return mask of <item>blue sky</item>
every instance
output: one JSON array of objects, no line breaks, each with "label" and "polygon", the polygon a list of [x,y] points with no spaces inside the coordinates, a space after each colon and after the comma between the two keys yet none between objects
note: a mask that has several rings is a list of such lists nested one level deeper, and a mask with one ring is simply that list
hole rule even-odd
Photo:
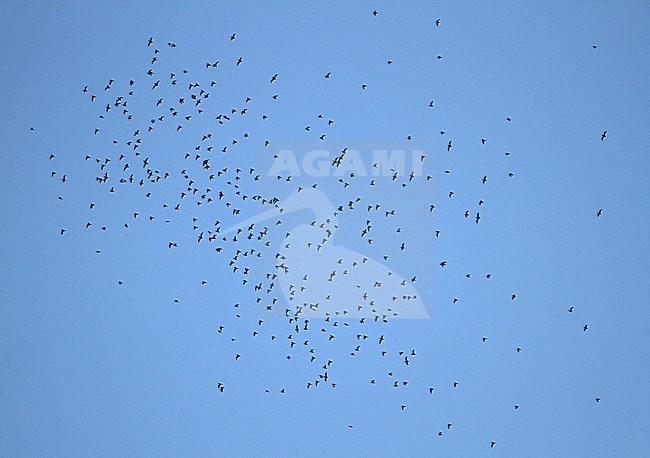
[{"label": "blue sky", "polygon": [[[2,301],[4,318],[0,327],[0,452],[7,456],[93,455],[266,456],[641,456],[650,453],[647,387],[648,348],[647,127],[650,123],[648,5],[642,2],[258,3],[223,2],[183,3],[0,2],[2,141]],[[309,318],[309,330],[296,333],[282,313],[289,299],[276,283],[277,308],[267,314],[251,287],[272,272],[286,232],[301,233],[328,200],[335,208],[359,197],[354,210],[340,211],[333,250],[345,248],[379,263],[358,273],[355,281],[375,280],[389,268],[414,288],[431,319],[391,319],[386,323],[339,317],[337,329],[320,317]],[[412,151],[424,151],[423,177],[376,177],[325,176],[269,176],[275,153],[290,149],[300,165],[306,151],[325,150],[333,160],[347,146],[371,173],[373,150],[406,151],[406,174]],[[255,224],[269,227],[270,248],[256,240],[196,242],[218,219],[223,230],[273,207],[237,197],[234,182],[242,193],[286,199],[299,187],[319,186],[320,204],[302,196],[296,211]],[[144,157],[169,178],[142,186],[118,183],[125,160],[139,178]],[[223,190],[232,207],[179,198],[187,186],[182,170],[202,189]],[[210,94],[199,115],[186,87],[195,81]],[[324,266],[306,251],[294,259],[295,272]],[[103,107],[124,95],[135,120],[127,121],[116,106],[107,115]],[[236,274],[229,263],[236,249],[263,252],[259,262],[238,257]],[[195,154],[210,159],[210,174],[227,167],[224,177],[209,181]],[[307,389],[330,359],[329,382]],[[124,144],[143,137],[142,157]],[[191,117],[191,122],[172,119],[169,105]],[[312,279],[305,294],[330,288]],[[361,234],[370,218],[372,245]],[[242,285],[242,270],[250,266],[250,284]],[[105,170],[111,173],[111,183],[96,183]],[[149,118],[166,117],[148,133]],[[135,79],[134,96],[127,96],[129,79]],[[218,125],[217,114],[227,114],[232,120]],[[111,161],[102,172],[96,159]],[[301,253],[294,243],[285,253]],[[401,361],[414,350],[408,367]],[[170,71],[180,82],[171,87]]]}]

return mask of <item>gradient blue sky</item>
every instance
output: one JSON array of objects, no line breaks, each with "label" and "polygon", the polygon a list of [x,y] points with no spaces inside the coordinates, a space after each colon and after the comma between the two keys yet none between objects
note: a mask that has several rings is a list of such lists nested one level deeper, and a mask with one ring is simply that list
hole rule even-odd
[{"label": "gradient blue sky", "polygon": [[[4,456],[339,456],[642,456],[650,454],[648,384],[648,163],[650,8],[646,2],[257,3],[253,2],[1,2],[0,6],[2,141],[0,163],[2,202],[0,365],[0,453]],[[316,343],[334,354],[337,387],[304,388],[315,372],[303,356],[287,362],[286,322],[267,322],[264,337],[251,338],[258,312],[236,319],[233,304],[250,302],[251,294],[210,246],[195,243],[189,208],[167,225],[132,221],[132,211],[165,220],[160,202],[173,202],[183,185],[179,152],[193,149],[199,130],[153,138],[148,148],[174,177],[150,200],[131,188],[112,194],[96,183],[95,157],[116,159],[109,140],[132,133],[131,126],[107,119],[99,136],[92,135],[102,105],[90,105],[84,86],[100,97],[109,78],[123,91],[130,77],[147,88],[132,110],[151,111],[148,36],[155,36],[161,65],[190,71],[187,79],[206,81],[204,62],[221,60],[210,117],[238,105],[252,93],[251,111],[270,112],[267,125],[251,119],[227,128],[224,139],[248,130],[256,141],[271,138],[271,149],[323,147],[337,154],[343,146],[371,149],[424,149],[432,182],[416,182],[404,192],[383,179],[372,193],[363,188],[364,199],[397,209],[411,251],[401,257],[390,228],[380,237],[383,220],[375,219],[379,247],[372,250],[357,236],[367,216],[361,213],[342,218],[337,243],[375,257],[390,252],[392,267],[406,278],[418,274],[417,287],[433,319],[391,321],[386,328],[364,328],[350,321],[351,333],[386,334],[388,352],[418,350],[409,368],[376,357],[376,341],[353,358],[345,344]],[[240,155],[215,156],[213,166],[269,168],[265,159],[243,146]],[[318,113],[334,121],[323,144],[304,134],[305,125],[318,126]],[[322,183],[333,201],[345,204],[350,196],[332,177]],[[461,214],[481,197],[487,200],[479,227]],[[267,189],[285,198],[291,189],[271,181]],[[394,390],[388,371],[410,384]],[[304,214],[294,214],[287,224],[310,221]],[[232,215],[204,214],[235,225]],[[435,217],[425,211],[433,201],[440,207]],[[450,138],[455,142],[452,155],[444,147]],[[179,242],[178,250],[167,249],[169,239]],[[315,180],[304,176],[293,183],[310,184]],[[276,72],[280,76],[271,89],[267,82]],[[434,241],[434,229],[442,228],[443,238]],[[269,334],[282,336],[282,343],[270,342]],[[479,180],[488,174],[488,194]]]}]

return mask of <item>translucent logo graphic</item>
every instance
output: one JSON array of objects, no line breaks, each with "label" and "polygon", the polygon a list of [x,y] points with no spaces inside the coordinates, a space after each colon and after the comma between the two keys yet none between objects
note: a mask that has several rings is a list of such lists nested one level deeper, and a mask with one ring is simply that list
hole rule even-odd
[{"label": "translucent logo graphic", "polygon": [[265,256],[273,255],[275,274],[273,278],[279,285],[291,313],[304,318],[345,316],[377,320],[404,319],[430,319],[429,315],[416,288],[408,281],[381,261],[346,247],[345,241],[336,240],[336,234],[339,229],[339,214],[325,192],[314,188],[299,188],[282,201],[276,202],[275,207],[238,223],[226,230],[224,235],[240,229],[259,228],[260,223],[273,219],[283,221],[290,214],[307,209],[314,215],[310,222],[291,226],[281,225],[284,235],[280,243],[266,248]]}]

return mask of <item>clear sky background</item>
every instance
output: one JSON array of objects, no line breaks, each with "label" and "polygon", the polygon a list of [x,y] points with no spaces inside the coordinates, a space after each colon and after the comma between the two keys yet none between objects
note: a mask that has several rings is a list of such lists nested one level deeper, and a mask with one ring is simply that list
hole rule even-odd
[{"label": "clear sky background", "polygon": [[[650,405],[648,394],[648,175],[650,8],[646,2],[257,3],[253,2],[115,2],[0,2],[1,207],[0,452],[3,456],[173,455],[184,456],[644,456],[650,454]],[[279,312],[260,326],[256,295],[229,266],[231,244],[220,256],[208,242],[197,243],[192,216],[202,228],[220,218],[224,229],[259,212],[250,200],[235,204],[243,213],[234,217],[230,208],[184,201],[178,213],[162,204],[176,205],[186,185],[180,170],[186,169],[199,186],[237,198],[228,184],[236,168],[257,170],[262,180],[241,179],[242,191],[286,198],[299,185],[317,184],[336,207],[361,197],[356,210],[341,214],[335,242],[377,260],[389,255],[388,266],[415,286],[432,319],[360,324],[358,319],[340,319],[339,327],[311,318],[309,335],[296,333]],[[294,177],[290,183],[265,176],[276,151],[323,149],[336,156],[343,147],[360,150],[370,171],[369,150],[424,150],[424,176],[402,188],[403,178],[378,177],[372,189],[368,177],[347,177],[348,189],[334,177]],[[120,151],[128,152],[132,172],[142,176],[142,158],[170,178],[153,186],[121,185]],[[214,170],[229,167],[224,180],[208,181],[198,162],[183,156],[200,143]],[[189,104],[188,82],[206,89],[215,81],[200,117]],[[305,211],[288,215],[272,240],[279,244],[287,230],[314,218]],[[116,107],[102,121],[103,107],[119,95],[129,98],[130,124]],[[141,158],[122,146],[138,127],[145,139]],[[218,126],[215,116],[246,105],[250,113]],[[177,134],[168,105],[194,117]],[[99,159],[110,158],[111,184],[98,184]],[[330,358],[330,383],[307,389]],[[273,270],[273,250],[255,272],[254,284]],[[373,247],[359,236],[368,218],[373,219]],[[207,154],[200,135],[213,132],[214,152]],[[149,119],[165,114],[165,121],[146,134]],[[407,368],[397,352],[417,350]],[[365,207],[380,202],[382,210],[370,216]],[[305,339],[319,359],[310,364]],[[135,79],[135,96],[128,97],[128,79]],[[185,106],[177,105],[178,93],[188,94]],[[295,333],[296,349],[290,349],[287,335]],[[471,218],[480,209],[482,220],[477,226]],[[394,219],[383,217],[388,209],[398,210]],[[159,49],[158,62],[150,64],[154,48]],[[169,84],[172,70],[179,86]]]}]

